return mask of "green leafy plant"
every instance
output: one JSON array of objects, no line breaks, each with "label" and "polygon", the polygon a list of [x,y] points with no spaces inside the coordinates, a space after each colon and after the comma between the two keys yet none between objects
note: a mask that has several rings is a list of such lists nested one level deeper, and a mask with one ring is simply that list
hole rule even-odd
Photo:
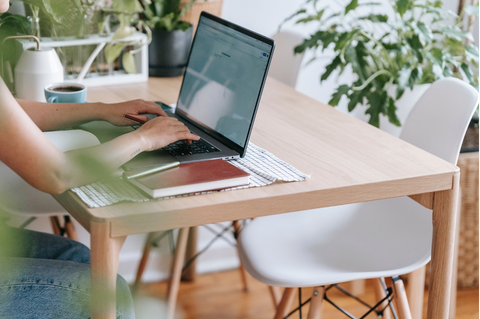
[{"label": "green leafy plant", "polygon": [[178,29],[184,31],[190,28],[190,24],[181,20],[194,4],[196,0],[189,1],[185,6],[181,7],[181,0],[142,0],[142,4],[144,8],[143,14],[143,18],[148,26],[152,29],[170,31]]},{"label": "green leafy plant", "polygon": [[29,34],[30,28],[30,21],[24,16],[8,13],[0,14],[0,76],[3,77],[10,90],[13,90],[13,78],[5,78],[5,69],[10,69],[10,72],[17,62],[19,57],[19,54],[16,48],[14,41],[4,41],[7,37],[19,35],[25,35]]},{"label": "green leafy plant", "polygon": [[[106,61],[110,63],[114,62],[120,55],[125,48],[129,46],[140,46],[140,48],[133,50],[124,53],[122,59],[123,67],[127,73],[136,73],[134,54],[138,53],[143,45],[148,45],[151,40],[151,30],[141,21],[138,22],[136,27],[132,26],[134,16],[143,10],[141,4],[136,0],[114,0],[111,8],[104,8],[103,11],[108,14],[117,14],[120,24],[112,36],[112,41],[106,45],[104,52],[105,52]],[[137,29],[146,31],[148,38],[147,43],[141,43],[137,41],[129,41],[128,38],[132,36],[136,31]]]},{"label": "green leafy plant", "polygon": [[[478,15],[478,6],[467,6],[459,16],[450,11],[442,9],[441,0],[390,0],[389,3],[394,14],[390,16],[382,14],[360,14],[361,8],[371,9],[380,3],[361,3],[357,0],[353,0],[340,11],[335,13],[330,7],[319,9],[318,0],[307,0],[305,6],[286,20],[297,18],[296,24],[318,23],[318,30],[295,49],[296,54],[311,49],[321,52],[331,48],[336,55],[321,76],[320,81],[327,80],[337,69],[340,75],[350,65],[357,78],[352,86],[344,84],[339,85],[328,104],[336,107],[344,94],[348,100],[348,110],[352,111],[358,104],[367,104],[366,114],[370,115],[369,124],[379,127],[381,114],[387,116],[390,122],[398,126],[402,125],[396,114],[396,101],[401,98],[407,87],[411,89],[418,84],[430,83],[439,78],[453,76],[460,78],[478,88],[478,76],[472,71],[472,67],[478,67],[479,53],[478,49],[473,43],[473,38],[471,34],[462,30],[464,13]],[[391,97],[388,93],[391,86],[396,86],[396,92]],[[455,25],[451,25],[452,19],[457,21]]]},{"label": "green leafy plant", "polygon": [[24,35],[29,33],[30,27],[30,23],[28,19],[24,16],[8,13],[0,14],[0,41],[9,36],[20,35]]},{"label": "green leafy plant", "polygon": [[[82,0],[23,0],[23,4],[27,4],[36,9],[31,10],[38,10],[44,14],[45,14],[52,23],[59,25],[65,26],[70,24],[74,21],[78,21],[79,18],[83,17],[85,10],[85,6],[89,6],[88,1],[83,2]],[[38,17],[38,11],[36,13]]]}]

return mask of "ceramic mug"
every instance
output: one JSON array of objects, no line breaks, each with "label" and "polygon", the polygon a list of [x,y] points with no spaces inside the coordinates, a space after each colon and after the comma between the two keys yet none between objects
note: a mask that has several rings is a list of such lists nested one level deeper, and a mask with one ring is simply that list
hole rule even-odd
[{"label": "ceramic mug", "polygon": [[44,89],[46,101],[49,103],[85,103],[86,95],[86,86],[80,83],[68,82],[61,82],[47,85]]}]

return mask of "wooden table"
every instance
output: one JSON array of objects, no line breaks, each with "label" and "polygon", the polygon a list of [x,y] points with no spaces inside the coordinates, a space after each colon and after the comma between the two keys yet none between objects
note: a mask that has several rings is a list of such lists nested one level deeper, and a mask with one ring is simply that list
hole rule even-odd
[{"label": "wooden table", "polygon": [[[186,236],[188,227],[323,207],[375,200],[408,195],[425,206],[433,209],[432,269],[429,294],[428,319],[447,319],[449,311],[449,300],[452,277],[459,182],[459,169],[451,164],[350,116],[306,96],[271,78],[267,81],[251,141],[289,163],[303,172],[311,175],[311,179],[303,182],[280,183],[260,188],[254,188],[158,201],[139,203],[122,203],[105,207],[90,209],[73,193],[69,191],[54,197],[91,233],[92,318],[115,318],[115,296],[104,292],[114,292],[119,253],[126,236],[133,234],[180,228],[180,236]],[[88,88],[88,100],[93,101],[115,102],[138,98],[163,101],[169,103],[176,102],[181,78],[168,79],[151,79],[146,83],[92,88]]]}]

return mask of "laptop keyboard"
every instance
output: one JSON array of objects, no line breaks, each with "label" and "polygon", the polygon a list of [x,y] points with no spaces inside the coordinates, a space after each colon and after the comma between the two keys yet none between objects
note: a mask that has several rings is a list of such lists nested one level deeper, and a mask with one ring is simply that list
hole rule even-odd
[{"label": "laptop keyboard", "polygon": [[203,139],[201,139],[197,141],[192,141],[192,144],[187,144],[184,140],[174,142],[174,143],[162,148],[166,151],[173,156],[183,156],[197,154],[210,153],[215,152],[219,152],[220,150]]}]

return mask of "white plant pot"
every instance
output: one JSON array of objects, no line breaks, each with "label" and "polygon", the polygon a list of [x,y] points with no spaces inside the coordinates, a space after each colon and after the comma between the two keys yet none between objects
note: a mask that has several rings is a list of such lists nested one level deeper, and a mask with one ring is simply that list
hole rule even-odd
[{"label": "white plant pot", "polygon": [[64,78],[64,72],[63,67],[54,49],[52,48],[43,48],[37,51],[28,49],[24,50],[15,68],[15,89],[17,98],[45,102],[44,87],[51,83],[63,82]]},{"label": "white plant pot", "polygon": [[[430,84],[415,85],[412,91],[408,87],[400,99],[396,101],[397,110],[396,112],[397,116],[402,124],[404,124],[411,110],[412,110],[416,103],[423,94],[430,86]],[[399,137],[403,126],[399,127],[389,122],[388,117],[380,114],[380,129],[394,136]],[[353,116],[366,122],[368,122],[371,116],[365,113],[368,107],[367,105],[358,105],[350,114]],[[394,96],[397,88],[396,85],[393,85],[388,92],[390,96]]]}]

